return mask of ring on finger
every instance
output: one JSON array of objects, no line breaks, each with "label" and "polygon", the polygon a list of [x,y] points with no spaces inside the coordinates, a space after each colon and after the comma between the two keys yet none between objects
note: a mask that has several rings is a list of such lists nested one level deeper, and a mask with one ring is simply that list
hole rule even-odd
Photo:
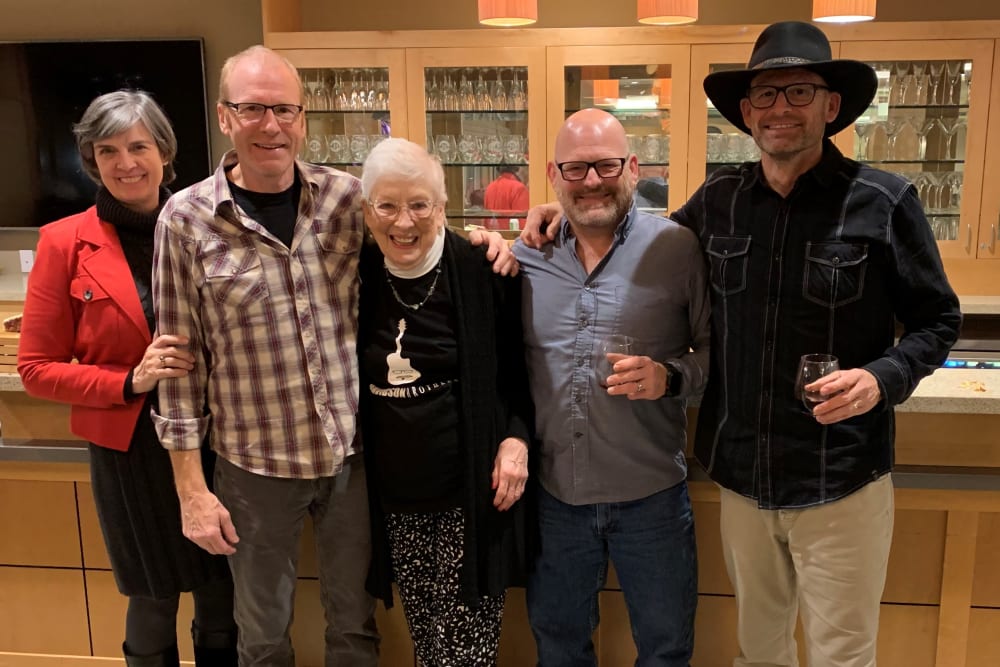
[{"label": "ring on finger", "polygon": [[640,393],[644,391],[644,387],[642,383],[637,381],[636,384],[637,390],[636,388],[637,393]]},{"label": "ring on finger", "polygon": [[860,410],[862,406],[862,402],[860,399],[855,401],[854,400],[853,407],[855,410]]}]

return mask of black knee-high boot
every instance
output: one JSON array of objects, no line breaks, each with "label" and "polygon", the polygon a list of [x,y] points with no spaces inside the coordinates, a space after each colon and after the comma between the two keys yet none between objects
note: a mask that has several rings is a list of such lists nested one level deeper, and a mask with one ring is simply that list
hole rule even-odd
[{"label": "black knee-high boot", "polygon": [[123,643],[122,647],[127,667],[179,667],[179,660],[178,649],[176,644],[159,653],[148,655],[135,655],[130,652],[126,644]]},{"label": "black knee-high boot", "polygon": [[237,640],[237,631],[202,631],[193,622],[191,630],[194,648],[195,664],[199,667],[238,667]]}]

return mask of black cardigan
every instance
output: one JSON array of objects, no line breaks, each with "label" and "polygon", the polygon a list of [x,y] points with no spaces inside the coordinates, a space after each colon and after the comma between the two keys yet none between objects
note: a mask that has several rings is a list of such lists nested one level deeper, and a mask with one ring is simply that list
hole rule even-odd
[{"label": "black cardigan", "polygon": [[[520,310],[520,278],[502,278],[494,274],[482,248],[474,248],[464,239],[448,230],[443,255],[456,316],[459,369],[460,443],[463,449],[465,470],[462,507],[465,519],[464,549],[460,575],[463,600],[474,605],[480,596],[501,594],[509,585],[523,585],[530,549],[528,510],[532,500],[528,494],[505,512],[496,511],[492,503],[495,492],[491,487],[491,474],[500,441],[507,437],[518,437],[530,444],[534,419],[525,365]],[[392,606],[391,584],[394,580],[374,458],[377,443],[364,439],[366,417],[370,415],[368,386],[371,381],[360,364],[360,417],[366,464],[372,532],[372,563],[367,583],[370,593]],[[361,358],[372,327],[370,311],[364,306],[386,288],[382,253],[373,242],[362,249],[358,350]]]}]

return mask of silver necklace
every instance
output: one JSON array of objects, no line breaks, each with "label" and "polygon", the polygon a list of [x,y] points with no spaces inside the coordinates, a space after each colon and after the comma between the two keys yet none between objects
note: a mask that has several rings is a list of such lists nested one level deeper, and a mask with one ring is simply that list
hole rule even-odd
[{"label": "silver necklace", "polygon": [[431,297],[434,294],[438,280],[442,272],[441,263],[440,259],[435,269],[436,273],[425,297],[419,303],[415,304],[408,303],[402,300],[395,287],[391,279],[391,275],[387,267],[384,267],[387,282],[391,290],[393,296],[398,303],[404,307],[413,311],[419,310]]}]

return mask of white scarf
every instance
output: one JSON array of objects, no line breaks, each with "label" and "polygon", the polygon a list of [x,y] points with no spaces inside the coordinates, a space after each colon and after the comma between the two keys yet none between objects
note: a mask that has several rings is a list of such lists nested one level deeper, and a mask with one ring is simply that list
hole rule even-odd
[{"label": "white scarf", "polygon": [[428,273],[436,267],[441,258],[443,251],[445,236],[445,228],[442,226],[432,246],[419,263],[410,268],[402,268],[394,264],[388,257],[384,257],[384,264],[387,270],[394,276],[400,278],[411,279],[420,277]]}]

